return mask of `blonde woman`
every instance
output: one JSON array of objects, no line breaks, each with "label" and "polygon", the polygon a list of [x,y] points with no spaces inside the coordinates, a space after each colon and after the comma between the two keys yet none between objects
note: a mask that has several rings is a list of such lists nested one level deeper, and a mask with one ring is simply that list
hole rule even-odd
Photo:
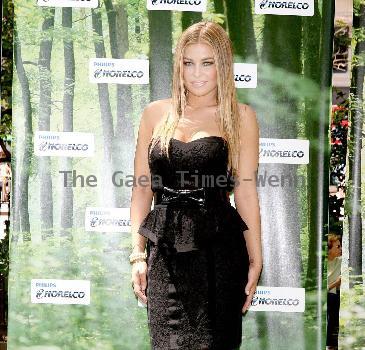
[{"label": "blonde woman", "polygon": [[[237,103],[234,83],[232,49],[228,36],[220,26],[211,22],[201,22],[193,25],[183,32],[175,49],[172,91],[172,98],[153,102],[146,107],[141,117],[134,162],[136,184],[133,189],[131,205],[132,239],[133,250],[130,259],[132,266],[132,285],[135,295],[141,302],[146,303],[152,349],[211,349],[230,350],[239,348],[242,336],[242,316],[249,308],[262,268],[262,257],[259,208],[255,175],[258,165],[258,147],[259,131],[254,110],[249,106]],[[228,193],[233,190],[236,209],[230,203]],[[150,211],[153,198],[155,207]]]}]

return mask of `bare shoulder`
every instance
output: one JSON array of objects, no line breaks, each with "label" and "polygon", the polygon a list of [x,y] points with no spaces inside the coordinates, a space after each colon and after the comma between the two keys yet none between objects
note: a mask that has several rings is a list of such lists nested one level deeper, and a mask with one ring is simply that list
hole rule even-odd
[{"label": "bare shoulder", "polygon": [[238,103],[240,115],[243,120],[250,119],[256,119],[256,111],[249,105],[241,103]]},{"label": "bare shoulder", "polygon": [[164,99],[160,100],[157,100],[149,103],[144,109],[143,113],[142,118],[144,118],[146,123],[148,123],[148,124],[152,130],[156,127],[161,120],[166,111],[171,107],[171,99]]},{"label": "bare shoulder", "polygon": [[241,137],[245,140],[249,137],[253,136],[256,140],[259,136],[259,124],[258,124],[256,112],[250,105],[244,104],[239,103],[240,121],[240,127]]}]

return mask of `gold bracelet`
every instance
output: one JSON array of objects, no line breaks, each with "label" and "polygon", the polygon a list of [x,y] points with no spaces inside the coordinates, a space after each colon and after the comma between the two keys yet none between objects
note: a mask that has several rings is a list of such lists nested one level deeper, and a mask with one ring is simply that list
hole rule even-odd
[{"label": "gold bracelet", "polygon": [[146,259],[138,258],[140,259],[135,259],[131,262],[131,266],[132,265],[139,262],[146,262]]},{"label": "gold bracelet", "polygon": [[137,252],[139,253],[134,253],[130,254],[129,259],[131,264],[138,260],[142,260],[145,261],[147,257],[147,253],[145,252]]}]

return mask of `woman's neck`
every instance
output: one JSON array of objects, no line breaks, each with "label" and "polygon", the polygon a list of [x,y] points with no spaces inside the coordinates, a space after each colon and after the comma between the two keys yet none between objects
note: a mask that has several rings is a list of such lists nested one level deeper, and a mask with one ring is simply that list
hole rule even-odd
[{"label": "woman's neck", "polygon": [[216,93],[214,92],[208,94],[204,96],[199,96],[193,95],[189,92],[187,99],[187,106],[188,106],[194,109],[198,109],[200,108],[216,106],[217,104],[216,97]]},{"label": "woman's neck", "polygon": [[337,256],[329,255],[328,256],[328,260],[331,261],[335,259],[336,257]]}]

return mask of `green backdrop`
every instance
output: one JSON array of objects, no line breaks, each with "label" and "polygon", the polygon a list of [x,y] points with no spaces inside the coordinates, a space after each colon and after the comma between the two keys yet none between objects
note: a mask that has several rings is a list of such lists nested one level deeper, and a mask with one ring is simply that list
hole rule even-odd
[{"label": "green backdrop", "polygon": [[[128,260],[131,238],[128,232],[87,232],[84,226],[86,207],[107,207],[130,208],[131,187],[112,187],[107,180],[113,171],[120,170],[127,174],[133,174],[133,160],[137,130],[142,109],[150,101],[170,96],[172,53],[177,39],[183,28],[203,18],[218,22],[229,32],[235,52],[235,62],[256,63],[258,68],[258,84],[256,89],[237,89],[239,100],[252,105],[256,109],[260,125],[260,138],[306,139],[310,141],[309,164],[260,164],[259,172],[305,179],[293,185],[259,187],[264,254],[264,268],[259,285],[278,287],[301,287],[306,289],[306,308],[304,313],[250,312],[244,317],[242,349],[323,349],[325,344],[326,268],[324,261],[328,188],[328,131],[331,67],[333,0],[315,1],[315,16],[256,15],[251,1],[208,1],[207,12],[147,11],[145,1],[103,0],[96,9],[82,8],[38,7],[35,0],[15,0],[16,24],[14,86],[14,115],[12,225],[10,253],[11,264],[9,282],[9,349],[73,349],[77,350],[150,349],[146,310],[138,307],[130,286],[130,266]],[[89,60],[94,57],[149,59],[150,81],[149,85],[96,84],[89,81]],[[39,157],[33,153],[33,142],[36,131],[91,132],[96,140],[94,157]],[[31,303],[30,290],[32,279],[90,280],[91,284],[91,305],[60,305]],[[61,171],[73,171],[85,176],[94,175],[98,178],[98,187],[85,186],[64,187]]]}]

